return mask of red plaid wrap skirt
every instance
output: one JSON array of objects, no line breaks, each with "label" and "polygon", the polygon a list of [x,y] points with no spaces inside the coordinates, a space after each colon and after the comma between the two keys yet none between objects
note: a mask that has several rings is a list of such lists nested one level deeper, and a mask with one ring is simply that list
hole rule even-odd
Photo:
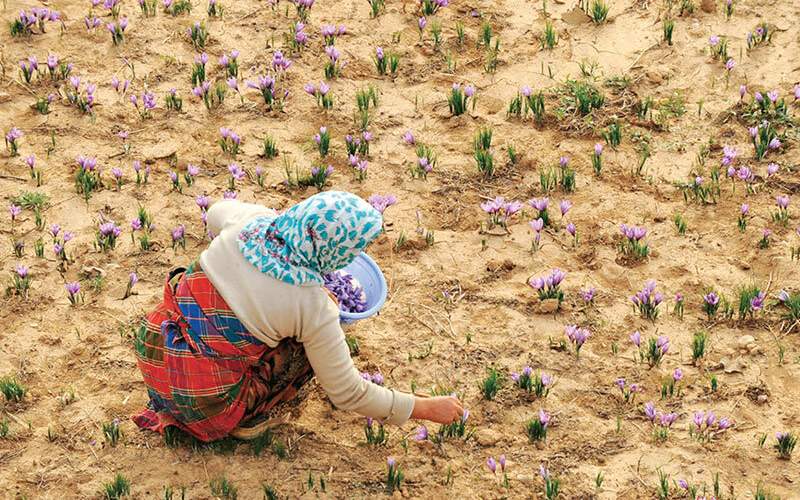
[{"label": "red plaid wrap skirt", "polygon": [[165,283],[163,302],[145,317],[137,333],[135,344],[137,359],[149,396],[148,407],[132,419],[141,428],[163,433],[166,427],[175,426],[202,441],[211,441],[223,438],[236,428],[264,417],[280,403],[292,399],[313,374],[301,344],[288,338],[272,349],[252,335],[238,319],[196,263],[185,269],[175,269]]}]

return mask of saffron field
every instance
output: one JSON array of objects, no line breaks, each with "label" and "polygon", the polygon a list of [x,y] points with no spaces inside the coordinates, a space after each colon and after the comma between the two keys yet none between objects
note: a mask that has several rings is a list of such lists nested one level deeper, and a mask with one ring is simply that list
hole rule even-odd
[{"label": "saffron field", "polygon": [[[800,498],[800,451],[794,449],[800,430],[800,153],[800,3],[788,1],[638,0],[541,1],[393,0],[4,0],[0,17],[0,126],[6,142],[0,153],[0,488],[2,498],[363,498],[390,495],[414,498]],[[422,394],[457,394],[470,412],[462,422],[442,427],[412,421],[397,429],[334,409],[313,380],[284,412],[287,422],[251,443],[230,439],[204,445],[181,436],[141,433],[129,419],[147,403],[132,344],[142,316],[160,301],[166,273],[195,259],[212,238],[205,226],[205,211],[215,200],[233,198],[281,209],[328,188],[355,192],[384,212],[385,232],[369,250],[386,275],[390,293],[380,315],[345,328],[356,365],[375,383]]]}]

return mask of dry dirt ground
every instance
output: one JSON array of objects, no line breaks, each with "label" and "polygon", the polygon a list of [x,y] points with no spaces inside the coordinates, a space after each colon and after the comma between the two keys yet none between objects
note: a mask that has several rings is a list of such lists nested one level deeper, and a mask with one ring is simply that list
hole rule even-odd
[{"label": "dry dirt ground", "polygon": [[[541,2],[454,0],[427,21],[441,20],[443,46],[434,48],[429,28],[420,42],[416,2],[388,0],[385,13],[372,20],[365,0],[318,0],[310,11],[308,48],[295,54],[284,38],[297,16],[293,4],[222,0],[223,18],[206,19],[206,3],[196,0],[189,15],[144,17],[134,0],[123,0],[121,10],[130,19],[123,45],[114,46],[105,28],[89,34],[83,24],[90,0],[55,0],[46,5],[61,12],[63,24],[49,23],[46,33],[11,39],[7,27],[18,11],[45,3],[7,0],[3,12],[0,129],[22,129],[18,156],[0,152],[0,194],[4,199],[0,244],[0,264],[5,288],[18,264],[31,266],[29,297],[0,297],[0,376],[13,376],[28,389],[22,402],[0,402],[0,421],[9,425],[0,443],[0,495],[4,498],[93,498],[119,472],[130,481],[132,498],[162,498],[165,486],[186,487],[186,498],[212,498],[209,481],[224,476],[238,488],[240,498],[262,498],[262,482],[288,497],[369,497],[382,495],[387,455],[396,457],[406,475],[402,496],[428,498],[541,498],[540,463],[560,479],[562,498],[656,498],[659,471],[669,476],[671,495],[679,498],[678,478],[710,487],[717,473],[724,498],[751,498],[760,484],[782,498],[800,498],[799,459],[781,460],[772,448],[776,431],[800,431],[800,344],[797,325],[785,322],[775,294],[799,288],[798,262],[790,260],[791,247],[799,247],[797,133],[790,123],[782,149],[756,161],[738,100],[741,83],[751,92],[777,89],[796,118],[800,112],[791,94],[800,77],[800,3],[789,1],[739,0],[729,21],[719,1],[678,16],[680,5],[657,1],[611,0],[607,23],[594,25],[569,2]],[[385,374],[389,386],[406,390],[455,389],[470,410],[471,439],[451,439],[438,446],[414,441],[417,422],[392,429],[385,447],[364,444],[363,417],[334,410],[313,383],[285,426],[274,432],[289,454],[282,460],[269,450],[257,456],[242,442],[199,449],[186,445],[167,446],[161,436],[140,432],[129,419],[147,400],[132,348],[131,332],[145,311],[158,302],[166,272],[193,260],[207,243],[194,196],[205,193],[217,201],[228,188],[228,157],[217,144],[220,127],[230,127],[243,137],[243,150],[235,160],[251,174],[237,185],[239,199],[282,208],[317,191],[284,187],[285,161],[305,171],[320,161],[311,137],[322,125],[331,130],[333,175],[329,187],[359,194],[394,193],[400,202],[386,211],[387,232],[370,250],[386,273],[391,292],[381,315],[349,328],[360,344],[357,367]],[[283,83],[290,92],[283,111],[268,112],[255,90],[228,97],[220,108],[209,111],[191,93],[189,77],[196,53],[184,32],[196,19],[208,25],[209,80],[221,80],[218,57],[237,48],[242,82],[265,73],[277,48],[294,61]],[[544,196],[538,175],[555,164],[565,155],[578,174],[574,193],[550,192],[554,225],[543,233],[540,251],[531,253],[530,207],[511,221],[508,234],[482,232],[481,201],[497,196],[523,201]],[[64,90],[44,77],[25,85],[17,63],[34,54],[42,64],[49,52],[74,65],[72,74],[97,85],[93,115],[85,115],[59,97],[45,115],[31,108],[37,97]],[[372,118],[368,177],[359,183],[347,163],[343,137],[354,130],[355,92],[370,85],[379,91],[380,103]],[[721,175],[719,196],[713,203],[686,202],[677,184],[710,177],[721,161],[723,144],[737,147],[736,166],[749,165],[757,175],[754,194]],[[711,286],[735,301],[737,288],[752,282],[768,292],[768,308],[753,319],[706,319],[701,296]],[[303,91],[304,83],[322,81],[324,57],[319,29],[325,22],[347,25],[336,44],[348,64],[331,84],[335,106],[325,113]],[[593,82],[607,99],[588,119],[559,110],[558,90],[568,77]],[[526,280],[556,267],[566,271],[564,305],[556,314],[544,310]],[[546,92],[546,121],[540,125],[506,116],[507,104],[524,84]],[[555,375],[556,385],[545,400],[527,399],[507,378],[525,364]],[[672,347],[659,368],[635,362],[629,334],[668,335]],[[619,256],[619,224],[646,226],[652,255],[638,263]],[[97,157],[106,186],[85,202],[73,183],[78,155]],[[695,410],[711,410],[736,422],[733,428],[706,444],[689,436]],[[408,129],[437,152],[439,163],[426,181],[411,178],[408,170],[417,157],[400,137]],[[496,176],[486,180],[478,174],[472,154],[473,135],[482,125],[493,128]],[[628,298],[652,278],[667,298],[654,324],[634,313]],[[109,86],[113,76],[133,80],[128,94],[154,91],[159,105],[146,120]],[[141,204],[155,217],[154,247],[146,253],[131,241],[129,223]],[[656,441],[641,404],[648,401],[680,415],[666,442]],[[590,157],[603,129],[616,120],[623,126],[623,140],[616,152],[606,145],[602,175],[594,175]],[[36,229],[33,211],[25,208],[12,227],[6,207],[23,192],[44,193],[44,230]],[[461,117],[449,117],[446,97],[454,81],[476,85],[476,107]],[[116,249],[101,254],[92,244],[101,217],[124,227]],[[553,418],[545,445],[530,444],[522,426],[543,407]],[[54,258],[47,229],[54,222],[75,233],[65,266]],[[585,325],[592,333],[579,358],[559,345],[567,324]],[[401,55],[398,77],[378,77],[372,61],[376,45]],[[487,21],[500,41],[496,71],[486,72],[487,49],[478,47],[480,26]],[[724,63],[709,57],[708,38],[724,34],[736,65],[727,78]],[[477,386],[492,365],[507,379],[494,401],[484,400]],[[745,35],[764,21],[775,31],[770,44],[747,52]],[[660,387],[677,366],[684,372],[682,396],[661,400]],[[189,163],[202,168],[196,184],[172,191],[168,170],[183,174]],[[620,376],[645,387],[634,404],[624,404],[613,382]],[[693,333],[703,330],[711,336],[704,361],[695,365],[690,357]],[[508,490],[486,468],[487,457],[507,456]],[[777,195],[793,197],[787,226],[771,221]],[[81,279],[86,303],[70,307],[63,284]],[[124,437],[112,448],[103,437],[102,426],[119,417]],[[543,51],[539,39],[548,18],[560,36],[556,48]],[[179,224],[187,225],[187,249],[171,249],[169,231]],[[639,175],[636,137],[649,136],[651,155]],[[135,159],[152,168],[149,184],[136,186],[132,167]],[[183,98],[183,112],[165,110],[164,97],[173,86]],[[260,157],[262,137],[270,134],[281,154],[269,160]],[[671,15],[675,22],[673,46],[662,43],[662,21]],[[736,225],[741,203],[748,203],[753,216],[743,234]],[[43,183],[37,188],[23,159],[34,153]],[[676,292],[687,297],[683,320],[671,313]],[[131,271],[141,277],[131,298],[121,300]],[[597,287],[595,305],[584,306],[578,290]],[[649,96],[655,112],[640,119],[635,110]],[[672,219],[679,212],[688,222],[687,234],[679,236]],[[109,170],[121,167],[126,182],[116,191]],[[757,248],[763,227],[774,231],[769,248]],[[580,237],[576,248],[563,227],[573,221]],[[563,220],[557,213],[561,198],[575,204]],[[264,189],[252,180],[257,166],[267,171]],[[509,144],[521,156],[514,166],[505,161]],[[781,170],[767,180],[766,164],[775,161]],[[45,241],[44,259],[34,256],[35,241]],[[457,44],[456,22],[464,23],[465,41]],[[16,241],[25,242],[22,258],[12,252]],[[116,134],[128,131],[128,151]],[[696,155],[712,141],[704,163]],[[418,231],[435,235],[432,247]]]}]

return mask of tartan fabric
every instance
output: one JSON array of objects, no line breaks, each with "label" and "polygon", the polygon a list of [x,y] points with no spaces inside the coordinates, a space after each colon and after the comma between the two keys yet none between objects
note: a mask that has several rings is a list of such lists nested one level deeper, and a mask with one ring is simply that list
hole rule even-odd
[{"label": "tartan fabric", "polygon": [[312,372],[301,344],[287,338],[272,350],[248,332],[200,269],[193,264],[187,270],[177,269],[170,274],[165,285],[163,302],[144,318],[135,342],[138,364],[148,389],[149,401],[147,408],[132,419],[139,427],[163,433],[167,426],[174,425],[204,442],[224,438],[236,427],[270,411],[279,403],[293,398],[300,387],[311,378]]}]

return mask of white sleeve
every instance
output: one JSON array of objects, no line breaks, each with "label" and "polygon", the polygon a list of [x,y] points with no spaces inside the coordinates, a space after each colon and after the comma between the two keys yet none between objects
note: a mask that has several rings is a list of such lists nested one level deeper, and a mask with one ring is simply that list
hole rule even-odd
[{"label": "white sleeve", "polygon": [[410,418],[414,405],[414,397],[410,394],[388,389],[363,379],[353,363],[339,320],[338,308],[326,295],[321,301],[315,293],[314,306],[305,308],[301,334],[297,340],[303,344],[306,354],[318,380],[323,389],[337,408],[348,410],[392,424],[402,425]]}]

